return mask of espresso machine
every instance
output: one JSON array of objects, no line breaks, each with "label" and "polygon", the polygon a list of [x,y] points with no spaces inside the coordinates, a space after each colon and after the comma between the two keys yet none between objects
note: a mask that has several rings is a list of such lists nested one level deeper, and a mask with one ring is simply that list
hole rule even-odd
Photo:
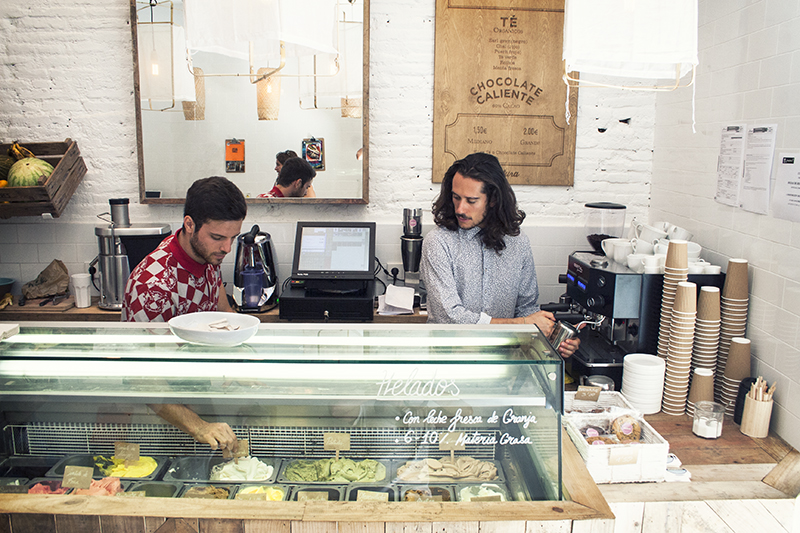
[{"label": "espresso machine", "polygon": [[[559,282],[566,284],[566,292],[561,300],[565,310],[594,321],[605,318],[602,323],[584,328],[580,333],[581,346],[566,362],[567,371],[574,377],[603,375],[614,379],[616,391],[621,389],[623,358],[627,353],[643,353],[656,354],[660,322],[663,274],[640,274],[594,251],[577,251],[569,255],[567,273],[559,276]],[[689,281],[701,286],[714,286],[722,288],[725,274],[698,274],[687,276]]]},{"label": "espresso machine", "polygon": [[403,212],[403,234],[401,237],[401,254],[404,272],[404,284],[418,290],[420,287],[420,275],[419,270],[422,251],[422,209],[418,208],[414,209],[405,208]]},{"label": "espresso machine", "polygon": [[235,264],[233,298],[240,311],[245,312],[265,312],[275,307],[277,303],[279,294],[277,273],[274,248],[270,234],[260,231],[259,225],[253,225],[250,231],[237,237],[237,250]]},{"label": "espresso machine", "polygon": [[[157,223],[149,224],[131,224],[128,211],[129,198],[109,199],[110,211],[96,216],[109,224],[95,227],[95,231],[98,241],[99,253],[90,264],[89,271],[92,277],[92,283],[100,294],[99,308],[107,310],[121,310],[127,281],[131,271],[171,233],[170,225]],[[99,288],[96,282],[96,276],[99,280]]]}]

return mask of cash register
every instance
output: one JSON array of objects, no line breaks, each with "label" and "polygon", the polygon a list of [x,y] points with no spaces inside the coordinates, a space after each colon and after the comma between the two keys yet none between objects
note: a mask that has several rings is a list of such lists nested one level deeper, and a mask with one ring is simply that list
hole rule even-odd
[{"label": "cash register", "polygon": [[376,228],[375,222],[297,222],[291,279],[279,299],[279,319],[311,321],[369,321],[373,320]]}]

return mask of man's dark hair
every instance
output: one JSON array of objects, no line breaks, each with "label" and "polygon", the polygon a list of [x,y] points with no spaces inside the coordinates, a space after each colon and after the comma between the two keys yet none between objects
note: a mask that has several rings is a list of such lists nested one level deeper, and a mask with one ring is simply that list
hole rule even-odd
[{"label": "man's dark hair", "polygon": [[286,150],[276,154],[276,161],[282,165],[290,158],[298,157],[297,153],[291,150]]},{"label": "man's dark hair", "polygon": [[283,165],[277,179],[277,184],[285,187],[290,185],[298,179],[302,179],[301,183],[304,185],[316,176],[316,172],[304,158],[294,157],[286,160]]},{"label": "man's dark hair", "polygon": [[448,170],[443,179],[440,192],[433,204],[432,210],[435,224],[455,232],[459,228],[452,197],[452,189],[453,179],[456,173],[482,182],[482,193],[487,194],[487,207],[481,231],[481,239],[485,246],[499,252],[505,248],[504,236],[508,235],[513,236],[519,235],[520,227],[526,216],[524,212],[518,208],[515,195],[496,156],[484,153],[475,153],[455,162]]},{"label": "man's dark hair", "polygon": [[245,199],[239,188],[229,180],[223,177],[214,176],[195,181],[187,192],[184,208],[184,216],[189,215],[193,220],[198,231],[203,224],[211,220],[218,221],[233,221],[244,220],[247,212],[247,207]]}]

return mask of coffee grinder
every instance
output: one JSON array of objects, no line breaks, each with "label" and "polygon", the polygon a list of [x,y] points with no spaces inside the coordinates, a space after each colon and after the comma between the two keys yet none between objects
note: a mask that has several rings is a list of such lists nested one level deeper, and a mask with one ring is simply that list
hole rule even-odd
[{"label": "coffee grinder", "polygon": [[260,231],[259,225],[253,225],[250,231],[237,237],[237,251],[235,263],[233,299],[241,312],[265,312],[275,307],[279,296],[276,264],[274,247],[270,235]]},{"label": "coffee grinder", "polygon": [[[100,293],[99,308],[107,310],[121,310],[122,308],[126,284],[131,272],[145,256],[151,252],[172,232],[169,224],[131,224],[128,210],[129,198],[109,199],[110,211],[96,216],[109,224],[95,227],[95,233],[98,240],[99,252],[90,265],[89,272],[92,276],[92,283]],[[95,274],[99,275],[99,288],[95,282]],[[111,219],[105,218],[110,215]]]},{"label": "coffee grinder", "polygon": [[405,208],[403,212],[403,234],[401,237],[401,253],[404,271],[404,284],[418,290],[420,285],[420,275],[419,271],[423,241],[421,220],[422,216],[422,209],[418,208],[414,209]]}]

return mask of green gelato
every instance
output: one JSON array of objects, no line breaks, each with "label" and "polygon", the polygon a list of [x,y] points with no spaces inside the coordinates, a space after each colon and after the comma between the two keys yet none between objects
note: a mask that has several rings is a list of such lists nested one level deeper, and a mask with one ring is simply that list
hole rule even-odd
[{"label": "green gelato", "polygon": [[303,482],[324,482],[341,483],[382,481],[386,476],[386,467],[382,463],[368,458],[359,462],[344,458],[336,459],[331,458],[319,460],[298,460],[289,464],[284,473],[285,478],[290,481]]}]

